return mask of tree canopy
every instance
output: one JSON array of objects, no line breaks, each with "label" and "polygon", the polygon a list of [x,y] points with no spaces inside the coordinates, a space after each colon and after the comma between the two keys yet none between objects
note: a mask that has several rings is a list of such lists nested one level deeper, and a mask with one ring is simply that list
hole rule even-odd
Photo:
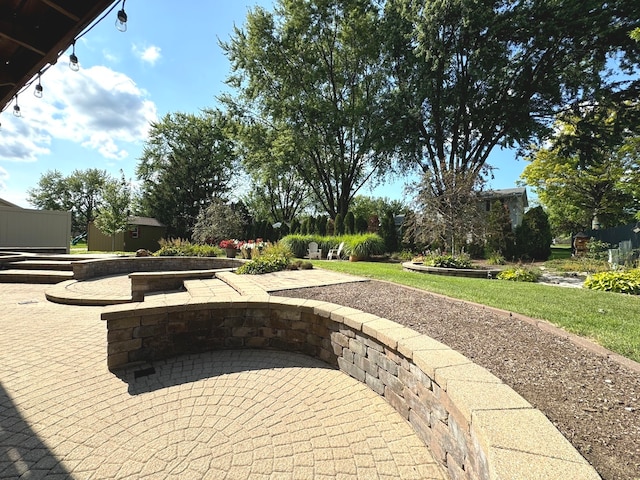
[{"label": "tree canopy", "polygon": [[127,230],[128,224],[129,210],[131,202],[131,195],[130,186],[126,181],[123,173],[121,180],[112,179],[105,182],[103,190],[103,203],[95,220],[96,227],[104,234],[111,237],[112,241],[112,250],[115,250],[115,234]]},{"label": "tree canopy", "polygon": [[312,192],[299,173],[293,166],[298,157],[291,131],[283,125],[278,129],[265,124],[252,122],[247,123],[237,122],[233,134],[236,140],[241,162],[251,179],[252,188],[244,198],[244,202],[251,210],[255,217],[268,220],[273,224],[277,222],[288,223],[311,203]]},{"label": "tree canopy", "polygon": [[[627,223],[633,219],[634,214],[640,210],[640,136],[629,136],[618,145],[610,145],[610,134],[602,138],[592,132],[587,135],[577,127],[581,124],[578,118],[567,117],[565,122],[559,123],[555,141],[548,148],[534,147],[527,159],[531,162],[521,175],[526,184],[533,187],[541,203],[547,210],[554,234],[569,233],[591,228],[594,219],[603,227]],[[609,112],[609,117],[599,117],[602,123],[615,122],[615,113]],[[598,130],[606,130],[606,124]]]},{"label": "tree canopy", "polygon": [[278,0],[273,13],[258,7],[249,13],[244,29],[236,28],[231,39],[221,44],[233,67],[227,83],[239,91],[235,97],[228,96],[222,99],[241,114],[247,123],[260,123],[286,129],[294,146],[295,155],[287,159],[290,168],[295,170],[305,184],[309,187],[324,210],[333,218],[339,213],[344,217],[354,194],[371,179],[385,174],[390,164],[390,153],[381,142],[381,130],[384,120],[381,110],[382,94],[388,86],[388,77],[382,63],[380,14],[374,2],[363,0],[332,0],[320,2],[302,2],[294,0]]},{"label": "tree canopy", "polygon": [[427,174],[432,198],[451,198],[446,192],[473,187],[476,177],[487,174],[487,158],[494,147],[526,146],[534,139],[548,135],[554,118],[561,112],[587,104],[594,105],[613,98],[618,102],[637,96],[640,81],[622,80],[614,73],[632,74],[637,71],[639,50],[628,34],[640,19],[640,3],[625,1],[565,0],[561,2],[531,2],[504,0],[466,0],[417,2],[410,0],[388,0],[386,4],[384,30],[387,63],[394,80],[394,88],[387,107],[388,117],[394,119],[388,131],[407,159]]},{"label": "tree canopy", "polygon": [[154,217],[167,226],[169,236],[189,238],[200,209],[205,209],[215,199],[226,199],[233,186],[233,168],[236,162],[233,144],[225,130],[227,122],[221,112],[215,111],[207,111],[200,115],[189,114],[177,112],[165,115],[161,121],[152,124],[150,134],[136,169],[137,177],[142,180],[140,204],[145,215]]},{"label": "tree canopy", "polygon": [[70,211],[72,215],[72,232],[77,233],[87,232],[88,223],[94,220],[102,201],[103,190],[106,183],[112,179],[106,170],[92,169],[74,170],[70,175],[65,177],[58,170],[50,170],[41,175],[37,186],[28,190],[28,201],[37,208],[51,210]]}]

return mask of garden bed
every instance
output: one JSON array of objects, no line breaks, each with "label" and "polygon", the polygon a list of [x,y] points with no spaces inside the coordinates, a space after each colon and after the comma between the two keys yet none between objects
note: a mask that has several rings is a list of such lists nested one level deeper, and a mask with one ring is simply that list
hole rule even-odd
[{"label": "garden bed", "polygon": [[406,262],[402,264],[404,270],[415,271],[423,273],[427,273],[437,275],[456,276],[474,278],[486,278],[490,279],[495,278],[500,271],[500,269],[479,268],[449,268],[428,266],[421,263]]}]

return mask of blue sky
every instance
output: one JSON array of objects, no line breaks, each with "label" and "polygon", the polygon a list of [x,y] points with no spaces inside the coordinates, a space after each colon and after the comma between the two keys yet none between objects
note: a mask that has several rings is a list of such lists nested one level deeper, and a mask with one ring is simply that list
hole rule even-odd
[{"label": "blue sky", "polygon": [[[22,207],[33,208],[27,201],[27,190],[36,186],[41,174],[56,169],[64,175],[90,168],[103,169],[117,178],[121,169],[127,178],[135,180],[135,169],[146,139],[150,122],[176,111],[196,113],[201,109],[216,106],[215,97],[227,89],[224,81],[229,72],[229,64],[218,44],[218,39],[228,40],[235,25],[243,26],[248,8],[258,5],[271,9],[272,0],[236,0],[232,2],[210,1],[193,3],[162,0],[129,0],[125,6],[129,19],[127,32],[121,33],[114,26],[117,8],[76,43],[75,51],[81,67],[77,73],[68,68],[69,49],[42,77],[43,99],[34,98],[33,86],[19,96],[22,118],[11,115],[13,104],[0,114],[0,197]],[[512,151],[495,151],[488,162],[496,167],[495,178],[489,185],[493,188],[513,188],[527,162],[516,160]],[[361,194],[403,199],[404,178],[398,178],[372,190],[362,190]]]}]

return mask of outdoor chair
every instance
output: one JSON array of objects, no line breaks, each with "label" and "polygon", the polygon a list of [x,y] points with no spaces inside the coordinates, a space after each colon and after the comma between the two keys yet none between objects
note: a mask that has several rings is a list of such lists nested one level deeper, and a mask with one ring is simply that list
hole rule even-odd
[{"label": "outdoor chair", "polygon": [[327,257],[327,260],[337,259],[340,260],[341,258],[341,254],[344,247],[344,242],[341,242],[337,248],[333,248],[329,250]]},{"label": "outdoor chair", "polygon": [[318,260],[322,259],[322,250],[318,248],[318,244],[315,242],[310,242],[309,245],[307,258],[312,259],[318,259]]}]

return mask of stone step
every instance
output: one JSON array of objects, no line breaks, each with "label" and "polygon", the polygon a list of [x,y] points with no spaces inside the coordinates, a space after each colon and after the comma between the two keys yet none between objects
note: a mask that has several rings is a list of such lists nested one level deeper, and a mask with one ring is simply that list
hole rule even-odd
[{"label": "stone step", "polygon": [[43,260],[38,259],[34,260],[26,260],[7,263],[5,268],[17,270],[31,270],[64,271],[72,271],[73,269],[71,261],[67,260],[62,261],[58,260]]},{"label": "stone step", "polygon": [[18,283],[41,284],[55,284],[64,281],[73,279],[73,272],[69,272],[53,270],[23,270],[10,269],[6,270],[0,270],[0,283]]}]

